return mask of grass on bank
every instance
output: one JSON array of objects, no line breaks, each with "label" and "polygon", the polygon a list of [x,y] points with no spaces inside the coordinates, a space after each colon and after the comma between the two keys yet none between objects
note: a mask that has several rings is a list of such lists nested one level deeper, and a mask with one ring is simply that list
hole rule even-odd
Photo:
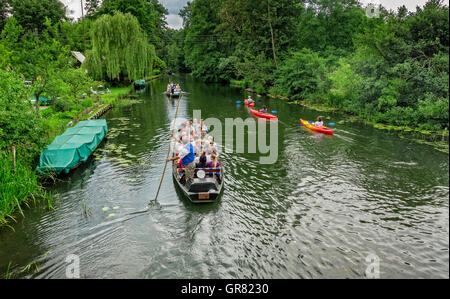
[{"label": "grass on bank", "polygon": [[[39,178],[35,170],[36,166],[21,160],[19,154],[16,163],[16,170],[14,173],[11,152],[0,150],[0,184],[0,227],[8,227],[13,228],[8,224],[12,221],[16,221],[16,217],[19,215],[23,216],[23,208],[28,207],[32,204],[42,203],[49,209],[53,208],[53,197],[51,193],[46,191],[39,182]],[[55,136],[60,134],[66,129],[69,122],[73,121],[73,125],[76,124],[76,120],[81,120],[85,119],[92,113],[109,104],[116,105],[127,99],[120,100],[128,95],[131,87],[122,87],[118,88],[111,88],[111,93],[86,98],[78,102],[72,102],[72,105],[68,106],[66,111],[61,111],[55,112],[54,105],[41,109],[42,124],[47,132],[47,138],[46,143],[49,144]]]},{"label": "grass on bank", "polygon": [[10,221],[15,221],[14,215],[18,213],[23,215],[22,208],[31,204],[35,204],[39,201],[44,202],[49,208],[53,208],[53,198],[52,194],[44,190],[42,186],[38,183],[38,178],[34,170],[28,165],[24,163],[19,159],[16,162],[16,168],[14,172],[12,162],[12,157],[5,152],[0,152],[0,163],[2,166],[0,170],[0,227],[7,226]]}]

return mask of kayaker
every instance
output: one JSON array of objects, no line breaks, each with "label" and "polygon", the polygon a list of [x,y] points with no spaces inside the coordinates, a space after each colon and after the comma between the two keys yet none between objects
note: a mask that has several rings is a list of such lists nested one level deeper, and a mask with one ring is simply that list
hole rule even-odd
[{"label": "kayaker", "polygon": [[267,113],[267,107],[264,105],[261,110],[260,112],[265,113]]},{"label": "kayaker", "polygon": [[189,142],[189,138],[185,136],[184,136],[182,140],[183,144],[183,148],[180,152],[178,156],[171,158],[169,158],[165,161],[169,162],[170,161],[174,161],[178,162],[181,158],[181,167],[185,167],[185,171],[186,183],[187,183],[193,179],[194,177],[194,173],[196,165],[195,162],[195,156],[193,144]]},{"label": "kayaker", "polygon": [[247,100],[247,104],[249,104],[253,103],[253,100],[250,95]]},{"label": "kayaker", "polygon": [[313,124],[317,127],[321,127],[323,126],[323,122],[320,116],[316,119],[318,120]]}]

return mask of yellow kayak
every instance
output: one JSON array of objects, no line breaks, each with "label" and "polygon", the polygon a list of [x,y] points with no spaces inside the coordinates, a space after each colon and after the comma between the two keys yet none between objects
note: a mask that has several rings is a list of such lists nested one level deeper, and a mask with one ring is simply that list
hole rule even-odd
[{"label": "yellow kayak", "polygon": [[301,124],[310,129],[318,132],[326,134],[333,135],[334,131],[328,128],[323,126],[321,127],[317,127],[314,125],[300,118]]}]

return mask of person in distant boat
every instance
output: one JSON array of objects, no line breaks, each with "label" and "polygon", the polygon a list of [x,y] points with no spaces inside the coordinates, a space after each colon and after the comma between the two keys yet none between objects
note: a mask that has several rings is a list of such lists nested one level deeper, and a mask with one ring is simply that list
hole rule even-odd
[{"label": "person in distant boat", "polygon": [[214,152],[212,155],[211,153],[211,161],[207,163],[207,167],[210,168],[219,168],[221,164],[220,163],[217,158],[217,156]]},{"label": "person in distant boat", "polygon": [[171,87],[170,91],[171,89],[171,94],[174,94],[175,85],[172,81]]},{"label": "person in distant boat", "polygon": [[180,159],[181,161],[181,167],[185,167],[185,171],[186,183],[187,183],[192,180],[193,180],[194,176],[195,166],[196,168],[195,157],[194,148],[188,137],[184,136],[182,140],[183,144],[183,148],[180,152],[178,156],[171,158],[166,159],[167,162],[172,161],[176,161],[177,164]]},{"label": "person in distant boat", "polygon": [[261,110],[262,113],[267,113],[267,107],[264,105]]},{"label": "person in distant boat", "polygon": [[316,119],[318,120],[313,124],[317,127],[321,127],[323,126],[323,122],[321,117],[320,116]]},{"label": "person in distant boat", "polygon": [[247,104],[250,104],[254,102],[252,98],[251,99],[251,95],[250,94],[247,100]]}]

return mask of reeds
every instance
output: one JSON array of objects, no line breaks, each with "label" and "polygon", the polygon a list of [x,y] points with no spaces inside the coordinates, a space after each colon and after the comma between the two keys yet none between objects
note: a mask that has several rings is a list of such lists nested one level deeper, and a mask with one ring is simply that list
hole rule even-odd
[{"label": "reeds", "polygon": [[35,205],[40,202],[43,202],[49,209],[53,209],[53,197],[51,193],[44,190],[39,183],[35,171],[18,159],[15,171],[12,166],[12,158],[6,153],[0,151],[0,226],[7,226],[13,228],[7,224],[14,220],[17,215],[23,215],[23,208],[27,207],[31,204]]}]

